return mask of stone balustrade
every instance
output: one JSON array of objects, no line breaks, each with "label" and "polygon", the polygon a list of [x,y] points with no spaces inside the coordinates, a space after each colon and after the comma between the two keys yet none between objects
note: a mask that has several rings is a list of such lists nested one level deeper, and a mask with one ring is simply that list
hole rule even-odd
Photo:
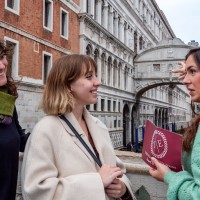
[{"label": "stone balustrade", "polygon": [[137,199],[144,200],[166,200],[167,189],[167,185],[166,185],[162,182],[160,182],[156,180],[150,176],[148,171],[149,169],[148,165],[142,160],[142,155],[139,153],[130,152],[126,151],[116,151],[116,155],[124,162],[127,170],[127,175],[131,183],[132,189],[135,194],[140,198]]}]

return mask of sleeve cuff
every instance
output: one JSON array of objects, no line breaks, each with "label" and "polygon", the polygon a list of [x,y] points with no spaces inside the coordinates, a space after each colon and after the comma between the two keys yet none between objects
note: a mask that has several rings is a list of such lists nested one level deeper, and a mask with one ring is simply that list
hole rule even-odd
[{"label": "sleeve cuff", "polygon": [[164,182],[167,184],[169,184],[170,181],[176,173],[177,172],[170,171],[166,173],[164,177]]}]

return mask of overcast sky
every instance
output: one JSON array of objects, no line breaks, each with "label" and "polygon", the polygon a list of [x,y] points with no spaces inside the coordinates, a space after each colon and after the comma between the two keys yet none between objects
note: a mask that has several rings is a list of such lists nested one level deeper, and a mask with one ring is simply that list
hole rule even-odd
[{"label": "overcast sky", "polygon": [[179,38],[184,42],[187,44],[192,40],[194,40],[200,43],[200,0],[156,0],[157,3],[160,8],[165,14],[177,38]]}]

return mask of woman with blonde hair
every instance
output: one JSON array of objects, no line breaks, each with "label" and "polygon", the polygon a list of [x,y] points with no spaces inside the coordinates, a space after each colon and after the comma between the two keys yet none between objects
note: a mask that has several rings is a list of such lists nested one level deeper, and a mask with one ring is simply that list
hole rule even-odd
[{"label": "woman with blonde hair", "polygon": [[106,127],[101,121],[94,117],[86,110],[85,105],[97,103],[98,90],[100,83],[96,76],[97,70],[96,64],[92,58],[87,55],[74,55],[66,55],[56,60],[49,74],[45,88],[41,106],[47,115],[37,123],[34,129],[31,137],[28,142],[24,158],[22,171],[23,197],[28,200],[67,200],[89,200],[93,199],[98,200],[109,200],[119,198],[126,200],[130,200],[134,199],[127,177],[124,173],[123,163],[119,163],[121,167],[117,166],[118,162]]}]

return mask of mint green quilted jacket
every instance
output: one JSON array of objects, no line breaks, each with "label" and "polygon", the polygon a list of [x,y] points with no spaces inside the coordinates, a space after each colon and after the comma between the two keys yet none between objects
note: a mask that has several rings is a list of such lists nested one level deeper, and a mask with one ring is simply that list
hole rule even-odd
[{"label": "mint green quilted jacket", "polygon": [[188,153],[184,152],[183,155],[183,161],[184,171],[178,172],[178,173],[170,171],[171,172],[166,173],[165,177],[164,178],[164,182],[168,185],[167,200],[200,200],[200,128],[199,126],[198,131],[196,137],[193,144],[192,151]]}]

